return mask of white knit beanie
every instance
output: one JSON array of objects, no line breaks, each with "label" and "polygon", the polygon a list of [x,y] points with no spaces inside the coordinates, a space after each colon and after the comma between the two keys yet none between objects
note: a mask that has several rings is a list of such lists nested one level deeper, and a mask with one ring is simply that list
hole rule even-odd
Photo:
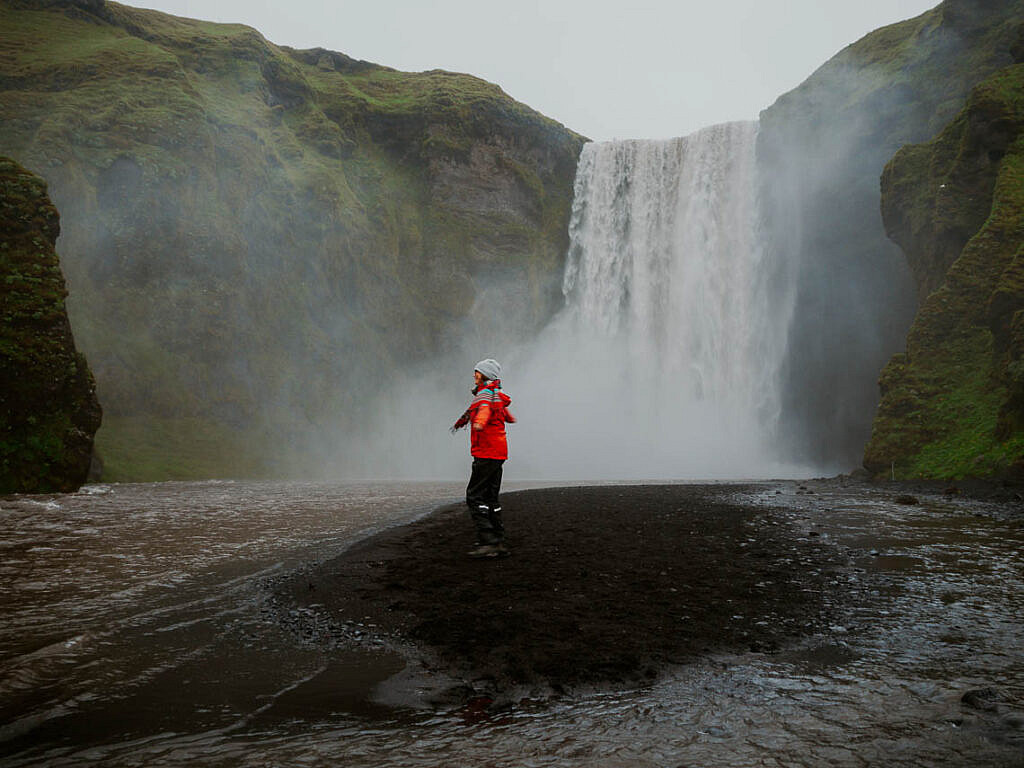
[{"label": "white knit beanie", "polygon": [[501,366],[496,360],[488,358],[477,363],[474,369],[490,380],[498,380],[501,376]]}]

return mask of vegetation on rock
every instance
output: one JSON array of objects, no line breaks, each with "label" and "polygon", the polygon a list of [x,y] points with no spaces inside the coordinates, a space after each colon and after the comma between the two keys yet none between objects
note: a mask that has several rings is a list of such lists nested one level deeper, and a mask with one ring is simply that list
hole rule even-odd
[{"label": "vegetation on rock", "polygon": [[93,438],[101,419],[93,378],[84,357],[77,352],[65,308],[66,288],[54,244],[59,232],[59,215],[47,195],[45,182],[8,158],[0,156],[0,305],[3,316],[0,325],[0,493],[74,491],[86,481],[92,457]]},{"label": "vegetation on rock", "polygon": [[[300,51],[272,45],[251,28],[179,18],[107,2],[0,2],[0,149],[44,175],[65,220],[61,251],[71,293],[68,306],[79,341],[91,362],[108,418],[97,438],[111,480],[289,474],[301,467],[304,448],[361,427],[368,396],[384,378],[449,348],[459,329],[470,328],[481,347],[539,329],[558,306],[575,167],[583,139],[477,78],[445,72],[404,73],[321,49]],[[498,282],[509,290],[488,292]]]},{"label": "vegetation on rock", "polygon": [[962,112],[932,141],[902,148],[886,167],[882,179],[882,208],[887,231],[905,252],[920,287],[930,292],[917,314],[907,340],[906,351],[893,357],[879,379],[882,397],[863,462],[870,471],[904,477],[957,478],[970,475],[1024,477],[1024,64],[1015,64],[996,73],[975,88]]},{"label": "vegetation on rock", "polygon": [[[793,451],[799,458],[849,467],[861,458],[877,403],[876,378],[889,357],[901,347],[918,305],[931,288],[917,270],[912,277],[901,252],[888,240],[879,212],[878,175],[899,147],[932,137],[960,111],[971,88],[994,72],[1013,63],[1012,51],[1024,20],[1024,0],[947,0],[921,16],[877,30],[841,51],[803,83],[762,113],[758,147],[769,247],[797,267],[783,281],[795,285],[796,304],[783,376],[785,423],[796,426]],[[964,212],[966,228],[976,227],[976,213]]]}]

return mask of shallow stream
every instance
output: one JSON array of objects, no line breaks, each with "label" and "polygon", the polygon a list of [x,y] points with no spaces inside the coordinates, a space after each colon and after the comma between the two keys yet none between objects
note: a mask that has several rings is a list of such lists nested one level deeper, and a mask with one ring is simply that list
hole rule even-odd
[{"label": "shallow stream", "polygon": [[852,605],[836,607],[836,624],[783,653],[715,657],[681,668],[644,690],[585,694],[523,704],[501,714],[467,709],[435,713],[385,705],[372,695],[378,683],[402,669],[401,658],[327,650],[296,641],[268,611],[266,582],[301,565],[332,556],[373,530],[407,521],[461,495],[459,484],[170,483],[87,487],[75,495],[0,498],[0,607],[0,763],[7,765],[169,766],[173,765],[526,766],[1024,765],[1024,516],[1020,506],[923,495],[918,506],[899,505],[885,489],[782,481],[735,497],[765,510],[794,537],[822,537],[845,552]]}]

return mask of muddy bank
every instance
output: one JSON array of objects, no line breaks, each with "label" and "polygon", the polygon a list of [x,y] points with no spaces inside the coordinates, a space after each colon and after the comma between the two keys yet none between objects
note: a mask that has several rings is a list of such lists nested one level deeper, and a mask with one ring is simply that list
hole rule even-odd
[{"label": "muddy bank", "polygon": [[780,511],[729,502],[738,486],[669,486],[591,487],[533,490],[503,495],[511,557],[477,562],[465,556],[473,541],[473,529],[463,506],[444,508],[412,524],[383,532],[354,546],[340,557],[296,573],[276,589],[276,600],[286,621],[310,643],[404,647],[424,669],[441,668],[454,679],[473,683],[464,695],[531,689],[555,691],[639,683],[657,678],[664,670],[716,651],[775,652],[800,637],[828,626],[842,601],[844,554],[809,527],[801,531]]}]

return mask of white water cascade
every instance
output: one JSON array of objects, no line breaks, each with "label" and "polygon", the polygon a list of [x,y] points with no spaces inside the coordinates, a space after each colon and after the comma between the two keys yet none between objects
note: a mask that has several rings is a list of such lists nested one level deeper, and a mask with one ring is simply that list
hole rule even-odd
[{"label": "white water cascade", "polygon": [[514,429],[514,457],[524,476],[593,479],[666,478],[703,479],[800,475],[808,469],[781,466],[776,459],[779,410],[778,375],[793,307],[792,283],[784,264],[772,263],[758,237],[756,122],[715,125],[684,138],[662,141],[636,140],[586,144],[579,161],[570,229],[571,243],[564,280],[566,307],[516,366],[514,394],[525,417]]}]

